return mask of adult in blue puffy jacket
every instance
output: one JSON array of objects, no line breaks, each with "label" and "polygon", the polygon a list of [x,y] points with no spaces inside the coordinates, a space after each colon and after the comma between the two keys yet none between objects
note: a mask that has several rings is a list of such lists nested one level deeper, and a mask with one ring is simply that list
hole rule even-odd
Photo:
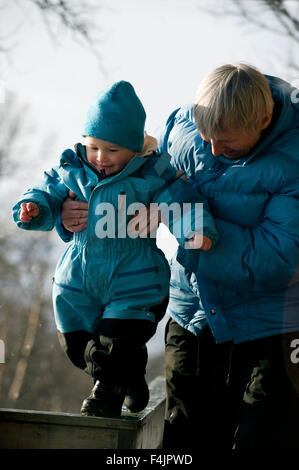
[{"label": "adult in blue puffy jacket", "polygon": [[263,75],[253,67],[241,64],[220,66],[202,80],[193,105],[176,109],[162,125],[157,133],[160,151],[168,151],[172,156],[172,165],[178,170],[183,170],[207,199],[219,233],[219,242],[211,252],[201,252],[197,261],[190,252],[179,247],[172,263],[169,311],[170,318],[166,330],[166,357],[167,403],[164,448],[204,447],[236,449],[257,448],[298,448],[299,444],[299,123],[299,91],[281,79]]},{"label": "adult in blue puffy jacket", "polygon": [[57,265],[53,285],[54,313],[61,344],[74,364],[89,373],[96,383],[89,397],[84,400],[81,411],[84,416],[120,416],[123,401],[131,411],[139,411],[146,406],[148,399],[148,388],[144,377],[147,357],[145,344],[155,332],[157,324],[165,312],[169,288],[169,266],[162,251],[157,248],[155,237],[142,235],[136,226],[131,235],[127,230],[132,214],[149,206],[162,208],[162,216],[168,217],[167,208],[175,202],[185,212],[175,211],[169,221],[169,226],[183,247],[187,242],[191,248],[209,249],[217,240],[217,233],[211,214],[201,203],[184,206],[184,202],[198,202],[203,200],[196,189],[192,188],[169,163],[171,157],[165,152],[159,156],[154,150],[155,138],[144,138],[145,111],[131,84],[122,80],[99,93],[88,111],[84,128],[85,146],[78,144],[74,153],[70,148],[62,153],[59,165],[46,172],[42,183],[28,190],[14,208],[14,218],[19,228],[30,230],[51,230],[57,223],[63,202],[71,190],[79,201],[89,201],[88,228],[75,234],[71,243]]},{"label": "adult in blue puffy jacket", "polygon": [[[166,327],[166,358],[167,404],[164,443],[165,448],[264,448],[277,448],[298,447],[299,335],[299,125],[299,92],[286,82],[277,78],[263,75],[251,67],[226,65],[217,69],[203,80],[194,105],[175,110],[163,124],[157,133],[160,151],[168,151],[172,156],[172,165],[179,170],[183,170],[207,198],[220,235],[218,244],[209,252],[200,252],[199,263],[192,252],[180,249],[172,261],[169,312],[171,318]],[[72,231],[76,230],[74,223],[84,211],[84,206],[75,201],[63,205],[62,222]]]}]

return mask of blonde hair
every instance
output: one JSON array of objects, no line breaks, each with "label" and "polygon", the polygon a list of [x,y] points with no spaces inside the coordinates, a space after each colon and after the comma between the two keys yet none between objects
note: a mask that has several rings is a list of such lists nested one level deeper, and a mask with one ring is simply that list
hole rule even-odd
[{"label": "blonde hair", "polygon": [[252,66],[243,64],[232,65],[228,64],[217,68],[203,79],[195,96],[194,113],[195,122],[199,131],[208,139],[214,137],[221,131],[227,130],[227,128],[234,129],[246,128],[248,130],[253,130],[258,128],[266,114],[272,113],[274,104],[268,82],[262,73]]}]

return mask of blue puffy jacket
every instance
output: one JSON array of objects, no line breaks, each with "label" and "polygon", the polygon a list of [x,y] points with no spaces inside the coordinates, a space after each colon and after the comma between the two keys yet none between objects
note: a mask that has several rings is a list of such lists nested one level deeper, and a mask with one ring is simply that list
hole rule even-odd
[{"label": "blue puffy jacket", "polygon": [[[177,172],[169,163],[171,158],[166,152],[161,155],[135,156],[121,172],[103,179],[86,159],[83,146],[78,146],[81,152],[79,156],[70,149],[63,152],[58,166],[45,173],[43,183],[28,190],[14,208],[14,219],[19,227],[28,230],[51,230],[57,223],[63,202],[71,189],[76,194],[79,200],[89,202],[88,224],[87,229],[79,233],[75,233],[69,246],[57,265],[53,287],[54,312],[58,330],[65,332],[78,330],[95,331],[101,318],[146,319],[155,322],[155,317],[151,310],[151,306],[161,303],[169,293],[169,266],[162,251],[156,247],[156,238],[133,238],[126,235],[127,224],[141,202],[144,207],[150,203],[166,203],[201,202],[203,199],[196,190],[181,178],[177,178]],[[216,243],[217,233],[213,220],[208,210],[195,211],[195,204],[191,204],[183,217],[170,218],[169,228],[178,235],[177,239],[183,246],[192,230],[201,231]],[[38,216],[28,223],[21,222],[19,218],[20,206],[22,202],[34,202],[39,206],[40,212]]]},{"label": "blue puffy jacket", "polygon": [[272,122],[252,151],[245,157],[235,160],[213,156],[210,143],[202,140],[195,126],[192,105],[174,111],[156,133],[160,151],[168,151],[172,156],[172,164],[178,169],[184,170],[186,174],[202,192],[207,199],[219,233],[219,242],[211,252],[201,252],[197,266],[188,252],[179,248],[177,256],[173,261],[170,295],[169,314],[180,324],[195,334],[199,333],[206,322],[210,325],[217,342],[233,339],[236,343],[286,332],[299,331],[299,112],[299,91],[283,80],[267,76],[275,104]]}]

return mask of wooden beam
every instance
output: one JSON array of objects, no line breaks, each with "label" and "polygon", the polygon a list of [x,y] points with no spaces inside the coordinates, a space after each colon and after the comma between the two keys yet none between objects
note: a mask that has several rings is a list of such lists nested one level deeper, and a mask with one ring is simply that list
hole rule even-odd
[{"label": "wooden beam", "polygon": [[77,414],[62,413],[26,410],[0,409],[0,449],[153,449],[161,447],[164,422],[165,398],[165,381],[163,377],[157,377],[150,385],[150,400],[147,408],[140,413],[133,414],[123,409],[121,418],[83,417]]}]

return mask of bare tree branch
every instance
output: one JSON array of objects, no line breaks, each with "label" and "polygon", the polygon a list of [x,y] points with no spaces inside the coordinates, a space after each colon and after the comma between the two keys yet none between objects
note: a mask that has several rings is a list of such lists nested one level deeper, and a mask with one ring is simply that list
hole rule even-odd
[{"label": "bare tree branch", "polygon": [[[199,6],[201,10],[212,15],[215,14],[215,8],[219,13],[219,9],[221,9],[221,16],[234,16],[245,20],[252,23],[260,28],[264,28],[271,32],[285,35],[286,34],[299,42],[299,0],[293,0],[292,2],[284,0],[231,0],[229,1],[225,0],[209,3],[209,7],[206,7],[206,0],[199,0]],[[277,27],[273,26],[272,22],[262,20],[266,13],[272,13],[277,21]],[[297,9],[298,17],[293,13],[290,8],[290,3],[294,9],[297,5]],[[287,9],[287,3],[289,6]]]},{"label": "bare tree branch", "polygon": [[27,326],[24,340],[19,359],[16,367],[15,374],[8,392],[8,397],[13,403],[19,398],[20,394],[26,374],[31,353],[34,346],[38,327],[40,313],[41,309],[42,297],[39,285],[35,293],[35,298],[33,299],[31,304],[27,322]]},{"label": "bare tree branch", "polygon": [[[258,26],[277,33],[289,36],[296,41],[299,42],[299,18],[294,15],[291,10],[290,5],[294,8],[297,6],[297,12],[299,16],[298,8],[299,6],[299,0],[293,0],[293,2],[288,2],[285,0],[255,0],[250,2],[238,0],[233,0],[233,2],[238,8],[236,14],[240,14],[249,21]],[[274,28],[269,22],[267,23],[260,20],[257,8],[263,7],[264,13],[272,13],[276,19],[278,25],[280,24],[281,28]]]},{"label": "bare tree branch", "polygon": [[91,6],[82,1],[78,2],[72,2],[72,6],[69,1],[57,0],[28,0],[39,9],[44,18],[52,16],[59,20],[65,27],[76,35],[81,36],[88,44],[92,44],[94,39],[91,34],[92,29],[96,27],[88,18],[89,14],[87,13],[91,10]]},{"label": "bare tree branch", "polygon": [[[17,6],[19,10],[23,10],[23,22],[26,22],[27,14],[26,6],[32,5],[40,14],[46,30],[52,41],[58,44],[58,39],[61,34],[57,34],[57,28],[59,25],[63,27],[72,34],[73,39],[82,45],[87,46],[89,51],[95,55],[103,73],[104,71],[101,54],[97,46],[103,39],[98,35],[101,31],[99,27],[93,20],[102,7],[100,1],[95,4],[90,1],[78,0],[25,0],[12,2],[7,0],[0,8],[7,9],[13,6]],[[9,53],[13,48],[15,44],[7,44],[10,38],[16,36],[21,24],[16,24],[10,32],[5,34],[0,34],[0,53]]]},{"label": "bare tree branch", "polygon": [[[243,19],[243,23],[250,24],[260,29],[284,36],[288,38],[295,43],[299,43],[299,0],[225,0],[209,3],[208,9],[206,6],[206,0],[199,0],[199,8],[206,13],[213,15],[215,14],[215,9],[223,16],[231,16]],[[299,65],[290,57],[288,64],[295,70],[299,70]]]},{"label": "bare tree branch", "polygon": [[[295,41],[299,42],[299,20],[292,15],[290,11],[287,10],[283,4],[283,0],[264,0],[275,16],[282,27],[284,32],[286,32],[288,36],[295,40]],[[299,7],[299,2],[298,5]]]}]

